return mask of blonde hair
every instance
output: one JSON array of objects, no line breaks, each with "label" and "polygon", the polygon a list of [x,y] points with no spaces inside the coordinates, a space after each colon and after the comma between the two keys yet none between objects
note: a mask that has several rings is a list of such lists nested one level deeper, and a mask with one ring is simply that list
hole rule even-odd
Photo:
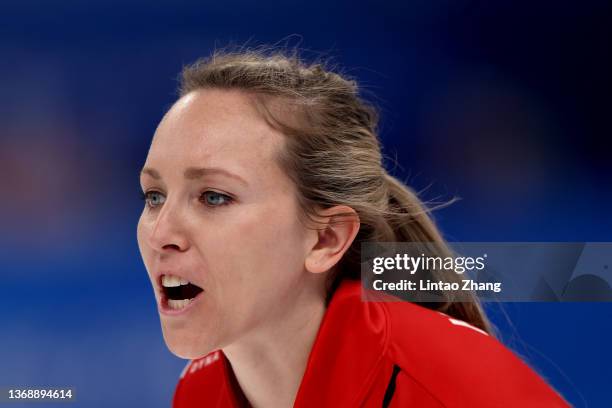
[{"label": "blonde hair", "polygon": [[[183,96],[195,90],[208,88],[241,90],[249,94],[268,123],[286,136],[285,147],[278,157],[279,163],[298,188],[298,200],[304,216],[313,221],[318,209],[342,204],[351,207],[358,214],[361,226],[356,238],[340,262],[329,275],[329,298],[341,280],[345,278],[359,279],[362,242],[432,242],[446,255],[450,251],[430,215],[431,210],[419,199],[415,191],[385,171],[378,133],[379,115],[377,109],[362,98],[356,81],[327,69],[322,62],[307,63],[298,54],[298,49],[282,50],[264,46],[253,49],[215,50],[211,56],[184,67],[181,74],[179,93]],[[471,301],[460,302],[447,301],[421,304],[465,321],[491,334],[492,329],[476,296],[471,294]]]}]

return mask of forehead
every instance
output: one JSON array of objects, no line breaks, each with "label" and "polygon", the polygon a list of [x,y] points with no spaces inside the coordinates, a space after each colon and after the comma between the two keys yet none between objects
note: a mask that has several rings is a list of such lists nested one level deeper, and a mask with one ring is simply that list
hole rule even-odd
[{"label": "forehead", "polygon": [[229,167],[249,172],[275,165],[275,155],[283,145],[283,136],[267,124],[254,105],[252,99],[245,93],[234,90],[203,89],[191,93],[178,100],[162,119],[155,133],[146,163],[154,166],[159,163],[181,164],[184,168],[193,165],[216,165]]}]

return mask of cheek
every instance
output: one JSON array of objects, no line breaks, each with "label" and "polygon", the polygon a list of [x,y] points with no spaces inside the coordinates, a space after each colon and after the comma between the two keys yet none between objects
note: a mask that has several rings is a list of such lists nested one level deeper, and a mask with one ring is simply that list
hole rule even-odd
[{"label": "cheek", "polygon": [[303,271],[303,251],[298,227],[299,223],[294,212],[276,205],[257,209],[243,210],[225,219],[224,224],[217,229],[213,228],[215,239],[211,239],[203,233],[200,248],[204,260],[210,272],[208,279],[211,291],[206,315],[212,320],[222,322],[216,330],[223,334],[224,341],[230,341],[241,336],[282,310],[286,310],[300,282],[300,275]]},{"label": "cheek", "polygon": [[220,278],[229,286],[233,286],[245,296],[252,296],[253,288],[257,288],[259,292],[268,292],[281,289],[303,269],[303,236],[296,212],[293,207],[293,202],[286,200],[280,205],[277,200],[272,200],[268,205],[255,207],[243,211],[224,226],[219,232],[220,243],[217,253],[222,255],[214,262],[224,270]]}]

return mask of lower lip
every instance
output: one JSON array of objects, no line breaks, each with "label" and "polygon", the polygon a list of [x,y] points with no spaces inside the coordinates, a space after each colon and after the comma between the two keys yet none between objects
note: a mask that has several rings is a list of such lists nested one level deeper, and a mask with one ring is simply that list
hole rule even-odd
[{"label": "lower lip", "polygon": [[189,303],[189,304],[184,307],[180,309],[174,309],[169,306],[167,297],[162,292],[160,298],[160,303],[158,308],[160,313],[164,315],[171,316],[177,316],[182,315],[186,313],[203,297],[204,291],[197,294]]}]

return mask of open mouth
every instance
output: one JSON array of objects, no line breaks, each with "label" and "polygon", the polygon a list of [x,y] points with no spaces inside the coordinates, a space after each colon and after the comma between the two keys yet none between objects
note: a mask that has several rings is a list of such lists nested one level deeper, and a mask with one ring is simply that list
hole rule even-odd
[{"label": "open mouth", "polygon": [[175,310],[179,310],[184,308],[197,296],[203,291],[203,289],[186,280],[174,275],[161,275],[161,283],[163,295],[162,303],[169,308]]}]

